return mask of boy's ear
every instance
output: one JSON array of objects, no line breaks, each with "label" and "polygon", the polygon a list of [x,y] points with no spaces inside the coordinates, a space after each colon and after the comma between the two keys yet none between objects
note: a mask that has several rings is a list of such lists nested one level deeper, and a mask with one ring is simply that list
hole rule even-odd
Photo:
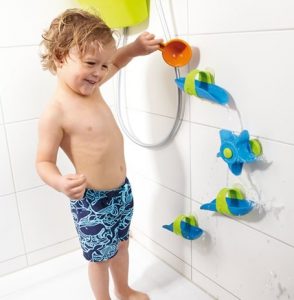
[{"label": "boy's ear", "polygon": [[64,63],[64,60],[60,59],[56,59],[55,61],[54,59],[54,63],[57,69],[62,67]]},{"label": "boy's ear", "polygon": [[63,66],[64,62],[64,58],[59,51],[56,51],[54,59],[54,61],[56,68],[61,68]]}]

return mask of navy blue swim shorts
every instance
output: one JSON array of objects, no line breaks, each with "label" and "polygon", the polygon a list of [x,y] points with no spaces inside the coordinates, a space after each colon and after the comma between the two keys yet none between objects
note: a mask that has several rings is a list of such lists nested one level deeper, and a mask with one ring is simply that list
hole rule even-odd
[{"label": "navy blue swim shorts", "polygon": [[120,241],[128,240],[129,234],[129,229],[133,212],[133,198],[130,184],[127,178],[123,185],[116,189],[103,191],[91,189],[86,189],[84,196],[81,200],[70,200],[71,210],[75,225],[79,238],[84,257],[89,261],[96,262],[105,261],[115,256],[118,250],[118,246]]}]

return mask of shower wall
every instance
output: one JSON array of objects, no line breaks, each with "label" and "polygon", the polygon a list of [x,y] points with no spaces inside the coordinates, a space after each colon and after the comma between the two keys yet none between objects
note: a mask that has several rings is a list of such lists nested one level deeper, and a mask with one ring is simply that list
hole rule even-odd
[{"label": "shower wall", "polygon": [[[167,146],[154,150],[144,149],[126,140],[126,150],[129,174],[135,195],[135,214],[133,226],[133,235],[157,255],[202,288],[218,299],[266,300],[273,299],[294,299],[294,236],[292,232],[294,207],[292,195],[294,156],[294,130],[293,117],[294,111],[292,75],[294,64],[293,54],[294,48],[294,3],[290,1],[277,2],[273,1],[192,0],[180,1],[162,1],[170,34],[187,40],[194,49],[194,57],[187,68],[181,68],[181,75],[185,76],[189,70],[196,68],[203,70],[207,68],[215,73],[216,84],[226,89],[232,98],[229,108],[192,96],[185,96],[186,107],[183,124],[176,138]],[[159,52],[149,56],[135,59],[126,69],[126,98],[129,122],[135,134],[143,141],[152,143],[164,138],[172,126],[177,106],[177,91],[174,81],[174,69],[164,64]],[[264,155],[261,161],[244,167],[241,176],[234,176],[222,159],[216,157],[220,147],[219,130],[225,128],[239,133],[243,129],[247,129],[252,137],[259,139],[263,145]],[[247,197],[261,205],[259,209],[244,217],[226,217],[207,211],[199,210],[200,205],[214,199],[221,188],[235,186],[243,187]],[[190,242],[162,229],[162,224],[169,224],[180,214],[191,214],[198,216],[200,226],[205,232],[205,237]],[[151,17],[144,29],[164,37],[155,1],[151,1]],[[131,38],[135,38],[137,29],[133,29]]]},{"label": "shower wall", "polygon": [[[181,69],[182,76],[194,68],[214,70],[217,84],[228,90],[232,98],[230,106],[224,107],[196,97],[184,95],[185,110],[183,123],[175,139],[162,148],[150,150],[138,146],[125,138],[128,175],[132,183],[135,200],[135,212],[131,235],[150,250],[196,284],[218,299],[244,299],[249,300],[294,299],[294,238],[292,234],[294,203],[291,197],[292,171],[294,164],[293,86],[292,81],[294,40],[293,1],[277,1],[189,0],[161,1],[171,37],[177,36],[188,41],[193,48],[194,55],[189,65]],[[0,187],[0,276],[79,248],[77,238],[69,210],[68,198],[44,185],[37,175],[34,166],[37,137],[37,121],[55,86],[55,78],[48,72],[42,72],[38,55],[40,36],[53,17],[64,9],[77,6],[75,0],[51,1],[28,0],[17,5],[12,2],[0,2],[0,24],[1,30],[0,53],[0,170],[1,174]],[[175,71],[163,62],[159,51],[151,55],[134,59],[126,68],[126,79],[122,94],[122,107],[128,106],[125,116],[137,136],[144,142],[157,142],[167,135],[171,128],[177,108],[177,89],[174,82]],[[265,153],[262,161],[244,168],[241,176],[236,177],[229,172],[226,164],[216,156],[219,149],[219,131],[222,127],[239,132],[244,128],[261,141]],[[211,201],[223,186],[242,186],[248,198],[260,203],[261,209],[241,218],[230,218],[199,210],[201,204]],[[171,223],[177,215],[191,213],[198,217],[199,225],[205,232],[204,237],[191,242],[162,229],[162,225]],[[150,0],[150,20],[131,29],[129,41],[134,40],[140,31],[147,30],[166,40],[154,0]],[[117,83],[116,77],[102,87],[105,98],[113,109]],[[63,173],[73,172],[73,168],[61,151],[57,160]]]},{"label": "shower wall", "polygon": [[[77,238],[68,207],[69,203],[65,196],[47,187],[40,179],[35,170],[35,157],[37,138],[37,123],[41,112],[49,99],[55,84],[55,78],[48,72],[44,72],[41,68],[39,56],[39,45],[43,29],[47,28],[51,19],[64,9],[76,5],[74,1],[44,1],[31,0],[27,1],[0,1],[0,24],[1,30],[0,53],[0,172],[0,235],[1,239],[0,256],[0,275],[6,274],[72,250],[78,247]],[[72,168],[61,152],[58,159],[63,172],[71,172]]]}]

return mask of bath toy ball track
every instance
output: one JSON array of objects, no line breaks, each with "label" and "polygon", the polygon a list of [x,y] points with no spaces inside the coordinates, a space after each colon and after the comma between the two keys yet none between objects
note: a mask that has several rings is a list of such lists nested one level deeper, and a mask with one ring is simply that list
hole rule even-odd
[{"label": "bath toy ball track", "polygon": [[214,211],[225,215],[232,216],[242,216],[247,214],[252,211],[255,206],[255,202],[251,200],[245,199],[245,195],[240,189],[236,188],[223,188],[218,193],[216,198],[209,203],[201,205],[200,209]]},{"label": "bath toy ball track", "polygon": [[202,229],[198,227],[198,223],[196,219],[193,215],[187,216],[183,215],[179,215],[175,220],[174,222],[168,225],[163,225],[163,228],[168,230],[184,238],[189,240],[193,240],[198,238],[202,235],[203,231]]}]

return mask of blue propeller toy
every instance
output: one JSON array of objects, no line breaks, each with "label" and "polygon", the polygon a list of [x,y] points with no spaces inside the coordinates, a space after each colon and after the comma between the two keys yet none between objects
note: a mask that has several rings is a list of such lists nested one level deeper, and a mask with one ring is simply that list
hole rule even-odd
[{"label": "blue propeller toy", "polygon": [[228,165],[230,169],[234,175],[240,175],[242,171],[243,165],[245,163],[250,163],[255,161],[262,153],[262,147],[260,142],[256,139],[249,139],[249,134],[247,130],[242,131],[239,136],[232,133],[232,131],[221,129],[220,134],[221,143],[220,150],[217,156],[222,158]]}]

